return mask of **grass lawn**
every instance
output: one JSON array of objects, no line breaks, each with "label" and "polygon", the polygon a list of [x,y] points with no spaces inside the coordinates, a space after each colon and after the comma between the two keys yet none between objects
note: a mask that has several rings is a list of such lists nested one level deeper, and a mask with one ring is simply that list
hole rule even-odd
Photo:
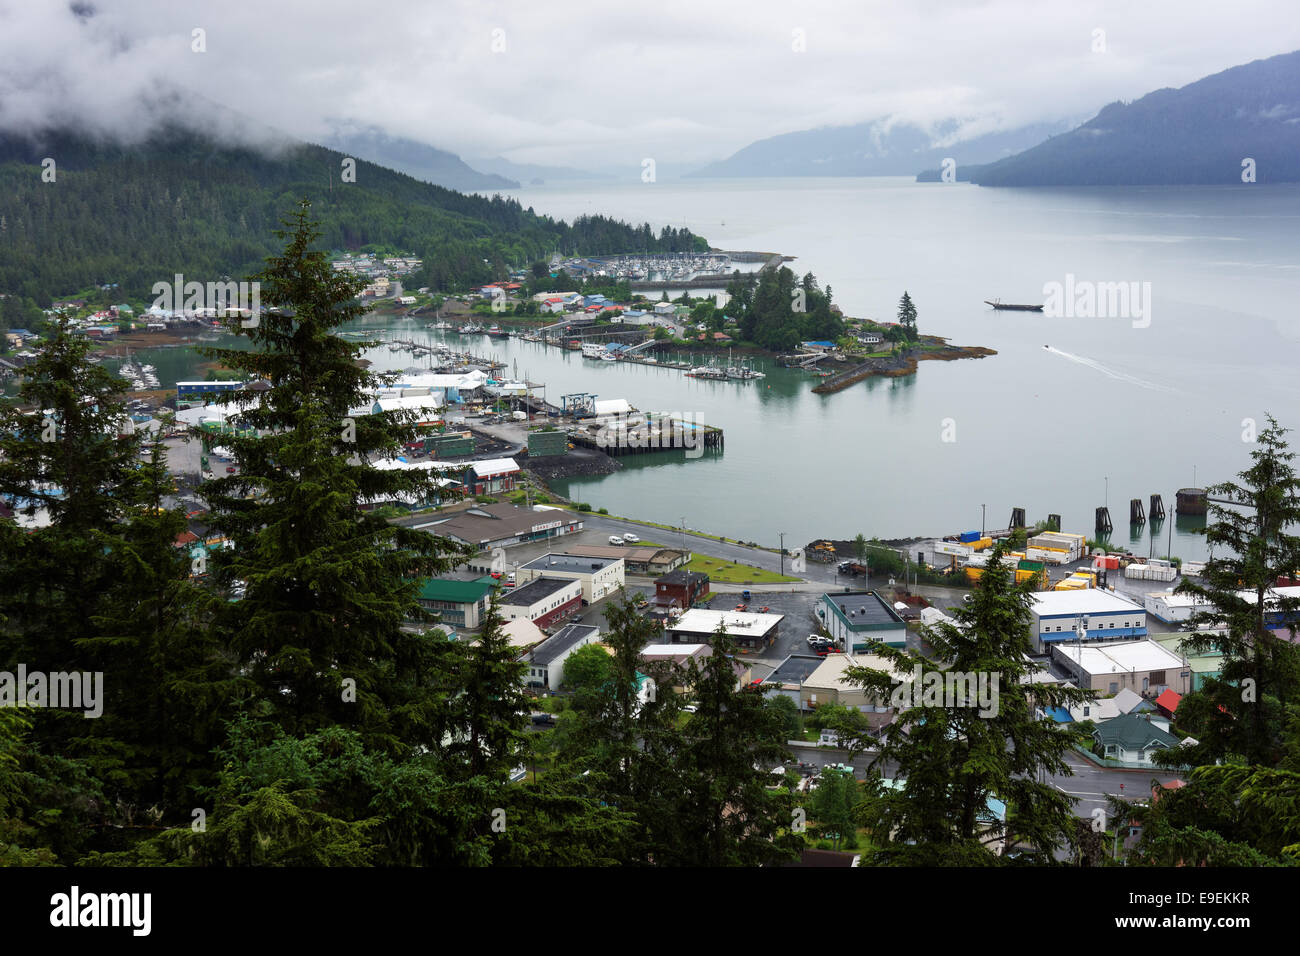
[{"label": "grass lawn", "polygon": [[711,582],[741,584],[760,584],[794,582],[802,579],[746,565],[739,565],[725,559],[696,553],[689,563],[684,566],[685,570],[708,574]]}]

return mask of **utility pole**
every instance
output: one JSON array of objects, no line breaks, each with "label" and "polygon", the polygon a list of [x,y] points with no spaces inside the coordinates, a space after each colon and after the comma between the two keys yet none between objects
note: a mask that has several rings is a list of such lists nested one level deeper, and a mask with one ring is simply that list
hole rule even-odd
[{"label": "utility pole", "polygon": [[783,577],[784,575],[784,555],[785,551],[784,546],[784,540],[785,532],[779,532],[780,544],[780,572]]},{"label": "utility pole", "polygon": [[982,539],[985,535],[986,504],[981,504],[981,537]]}]

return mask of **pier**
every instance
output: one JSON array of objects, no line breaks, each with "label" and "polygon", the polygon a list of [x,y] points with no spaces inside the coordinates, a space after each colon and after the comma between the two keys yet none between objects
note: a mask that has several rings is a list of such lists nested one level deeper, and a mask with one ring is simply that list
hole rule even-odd
[{"label": "pier", "polygon": [[592,423],[585,423],[568,432],[574,446],[599,451],[613,457],[636,454],[683,450],[691,451],[702,448],[706,452],[721,453],[724,448],[724,434],[721,428],[709,425],[684,422],[677,419],[643,421],[633,425],[603,425]]}]

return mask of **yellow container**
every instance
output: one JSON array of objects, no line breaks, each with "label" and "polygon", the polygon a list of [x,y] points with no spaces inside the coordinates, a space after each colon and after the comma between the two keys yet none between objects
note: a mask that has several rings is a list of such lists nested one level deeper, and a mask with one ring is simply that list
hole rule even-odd
[{"label": "yellow container", "polygon": [[983,537],[971,543],[970,547],[975,551],[982,551],[992,546],[994,540],[990,537]]}]

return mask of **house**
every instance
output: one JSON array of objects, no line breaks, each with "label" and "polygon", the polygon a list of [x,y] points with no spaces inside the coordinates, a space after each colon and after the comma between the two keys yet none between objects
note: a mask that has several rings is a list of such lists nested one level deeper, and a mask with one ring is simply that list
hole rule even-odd
[{"label": "house", "polygon": [[580,610],[582,605],[582,588],[580,582],[574,580],[548,577],[538,577],[525,584],[505,591],[499,601],[501,615],[508,621],[523,618],[533,622],[538,628],[547,629]]},{"label": "house", "polygon": [[486,611],[493,585],[482,581],[465,581],[442,579],[428,579],[422,583],[417,594],[417,601],[424,609],[438,614],[440,621],[470,629],[477,629]]},{"label": "house", "polygon": [[613,594],[623,588],[625,577],[625,566],[622,558],[594,558],[562,553],[549,553],[521,566],[516,572],[518,583],[523,584],[543,575],[577,581],[581,584],[583,601],[587,604],[593,603]]},{"label": "house", "polygon": [[685,611],[674,623],[665,626],[666,640],[671,643],[711,643],[720,625],[737,645],[744,650],[760,650],[774,644],[779,633],[779,626],[785,615],[766,613],[693,609]]},{"label": "house", "polygon": [[896,610],[875,591],[846,591],[823,594],[817,607],[817,613],[832,638],[846,651],[866,651],[873,642],[879,642],[894,648],[903,648],[906,644],[906,623]]},{"label": "house", "polygon": [[790,654],[764,680],[765,687],[775,688],[768,692],[769,696],[788,696],[798,706],[803,707],[802,687],[806,679],[821,666],[825,658],[812,654]]},{"label": "house", "polygon": [[1125,688],[1152,699],[1170,687],[1182,695],[1190,691],[1191,672],[1183,658],[1154,641],[1141,640],[1121,643],[1074,644],[1056,643],[1052,645],[1052,655],[1068,672],[1073,673],[1077,686],[1113,696]]},{"label": "house", "polygon": [[[660,662],[666,662],[687,669],[691,660],[701,663],[714,652],[709,644],[697,643],[693,644],[650,644],[640,652],[641,659],[647,666]],[[672,687],[673,693],[685,694],[690,688],[683,685]]]},{"label": "house", "polygon": [[1175,717],[1176,711],[1183,697],[1172,689],[1167,689],[1158,696],[1154,702],[1155,706],[1160,713],[1171,719]]},{"label": "house", "polygon": [[567,625],[519,659],[527,665],[528,669],[524,682],[529,686],[543,687],[553,691],[558,689],[564,681],[563,664],[571,654],[579,648],[595,642],[600,637],[600,628],[588,625]]},{"label": "house", "polygon": [[679,569],[660,576],[655,582],[655,590],[654,603],[661,608],[675,607],[684,610],[690,608],[708,593],[710,580],[707,574]]},{"label": "house", "polygon": [[1092,734],[1096,747],[1104,757],[1137,766],[1149,767],[1154,765],[1151,757],[1157,751],[1179,747],[1181,740],[1156,725],[1147,714],[1127,714],[1119,716],[1100,724]]}]

